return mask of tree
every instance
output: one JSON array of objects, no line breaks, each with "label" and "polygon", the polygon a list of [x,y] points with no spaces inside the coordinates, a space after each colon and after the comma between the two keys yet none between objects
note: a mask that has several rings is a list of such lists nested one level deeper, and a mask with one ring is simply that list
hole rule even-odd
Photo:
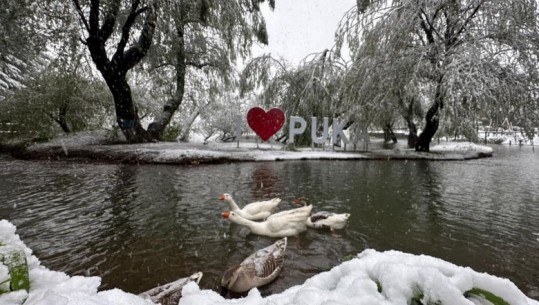
[{"label": "tree", "polygon": [[8,91],[21,87],[23,81],[44,66],[47,58],[43,55],[46,48],[47,40],[50,36],[52,28],[51,19],[48,13],[49,5],[47,0],[34,1],[26,0],[3,0],[0,14],[0,101],[8,95]]},{"label": "tree", "polygon": [[[402,109],[397,111],[403,115],[408,107],[399,106],[403,100],[421,101],[426,109],[422,131],[415,144],[416,151],[429,151],[430,143],[444,117],[448,116],[445,123],[470,125],[479,117],[505,109],[510,105],[518,109],[530,108],[524,101],[537,100],[538,74],[537,63],[539,46],[537,2],[533,0],[490,1],[480,0],[456,1],[451,0],[435,1],[420,0],[388,1],[358,1],[358,5],[343,19],[338,31],[338,41],[341,45],[346,41],[350,47],[353,60],[347,83],[349,88],[344,102],[369,116],[390,109]],[[375,79],[375,83],[363,88],[366,76]],[[527,124],[538,124],[531,119],[523,120]],[[508,91],[517,94],[509,98]]]},{"label": "tree", "polygon": [[[244,59],[249,55],[255,38],[259,43],[268,44],[268,38],[264,20],[259,5],[265,0],[244,0],[222,1],[190,0],[167,6],[163,11],[160,21],[162,25],[159,29],[156,40],[161,47],[150,54],[150,62],[152,71],[159,78],[158,83],[169,83],[174,84],[173,92],[166,102],[161,111],[150,125],[148,129],[154,138],[159,138],[184,100],[184,96],[186,92],[193,97],[198,95],[195,91],[203,91],[204,95],[209,102],[221,95],[223,89],[227,91],[236,79],[235,63],[237,59]],[[195,108],[206,103],[191,99]],[[198,116],[196,111],[190,117],[188,121],[192,121]],[[273,0],[269,0],[269,6],[273,9],[275,4]],[[205,81],[200,81],[200,74],[205,74]],[[169,82],[172,77],[175,82]],[[166,81],[162,81],[164,75]]]},{"label": "tree", "polygon": [[[78,0],[72,0],[81,22],[87,35],[84,41],[91,55],[92,60],[104,79],[113,96],[118,125],[129,142],[143,142],[151,139],[141,124],[137,109],[133,101],[130,87],[127,81],[127,73],[142,60],[150,48],[155,30],[157,15],[157,1],[132,0],[126,3],[120,0],[103,1],[97,0],[91,0],[88,4]],[[111,56],[108,55],[112,44],[116,44]],[[131,36],[135,33],[139,34],[136,40]]]},{"label": "tree", "polygon": [[[259,8],[260,0],[211,1],[203,0],[175,1],[160,0],[108,1],[93,0],[83,3],[79,0],[72,0],[87,35],[85,39],[93,61],[108,85],[114,98],[118,124],[129,142],[138,142],[159,139],[183,100],[188,66],[220,74],[221,80],[229,74],[237,57],[245,57],[250,51],[254,36],[267,44],[267,33]],[[142,69],[148,69],[153,74],[159,73],[161,78],[169,80],[174,77],[175,89],[173,95],[166,102],[159,114],[154,114],[154,120],[146,131],[141,124],[140,119],[127,78],[127,72],[138,66]],[[153,50],[150,49],[152,42],[156,42]],[[147,61],[139,65],[148,54]],[[136,40],[131,36],[139,34]],[[270,0],[270,5],[274,6],[274,1]]]},{"label": "tree", "polygon": [[60,71],[52,69],[39,76],[27,81],[23,81],[23,88],[17,89],[0,104],[0,120],[3,128],[9,127],[10,132],[20,137],[29,137],[41,139],[50,138],[60,131],[67,133],[101,128],[111,116],[111,97],[104,83],[83,78],[79,74],[72,71]]}]

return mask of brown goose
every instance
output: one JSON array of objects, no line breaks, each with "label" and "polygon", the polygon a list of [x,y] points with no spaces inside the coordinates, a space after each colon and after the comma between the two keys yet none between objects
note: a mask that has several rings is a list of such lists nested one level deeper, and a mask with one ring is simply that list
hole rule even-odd
[{"label": "brown goose", "polygon": [[221,281],[222,290],[220,295],[225,296],[230,291],[238,293],[246,292],[253,288],[265,285],[275,280],[280,273],[282,269],[287,242],[286,237],[277,241],[273,244],[257,251],[248,257],[238,265],[232,267],[225,271]]},{"label": "brown goose", "polygon": [[153,288],[138,295],[146,299],[150,299],[153,303],[157,304],[168,305],[178,304],[182,294],[182,290],[184,286],[188,283],[192,281],[196,282],[198,284],[203,276],[202,272],[198,272],[186,278],[181,278],[173,282],[168,283],[164,285]]}]

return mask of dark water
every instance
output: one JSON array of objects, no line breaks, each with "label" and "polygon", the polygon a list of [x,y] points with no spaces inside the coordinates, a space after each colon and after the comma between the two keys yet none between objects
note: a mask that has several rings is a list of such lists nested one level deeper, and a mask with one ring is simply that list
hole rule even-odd
[{"label": "dark water", "polygon": [[204,272],[201,287],[216,289],[222,272],[256,250],[272,243],[274,239],[249,235],[238,226],[232,226],[219,216],[226,206],[217,199],[222,192],[229,192],[240,203],[278,196],[282,198],[281,208],[291,208],[290,200],[305,195],[315,204],[315,209],[351,213],[350,224],[335,237],[328,232],[309,231],[289,241],[284,271],[277,281],[261,290],[263,294],[277,293],[339,263],[347,256],[369,248],[380,250],[394,249],[412,253],[433,255],[459,265],[469,266],[478,271],[509,278],[530,297],[539,299],[539,151],[533,152],[531,147],[498,147],[493,158],[458,162],[396,161],[309,161],[242,163],[190,167],[113,165],[53,162],[33,162],[0,158],[0,217],[17,224],[19,235],[46,267],[73,275],[97,275],[103,278],[102,288],[116,287],[136,293],[199,271]]}]

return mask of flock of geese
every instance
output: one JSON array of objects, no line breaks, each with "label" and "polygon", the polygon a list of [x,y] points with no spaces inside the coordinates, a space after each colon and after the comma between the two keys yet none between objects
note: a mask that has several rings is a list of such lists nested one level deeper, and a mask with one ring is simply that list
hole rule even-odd
[{"label": "flock of geese", "polygon": [[280,198],[250,203],[241,208],[236,203],[230,194],[224,193],[218,199],[228,204],[230,210],[222,213],[223,218],[249,229],[252,234],[281,238],[271,245],[255,252],[238,264],[227,269],[224,273],[221,280],[221,295],[225,296],[230,291],[237,293],[244,293],[255,287],[266,285],[276,279],[281,272],[287,243],[287,237],[297,235],[305,231],[308,227],[318,229],[328,229],[332,231],[344,228],[351,214],[345,213],[340,214],[323,211],[312,213],[313,206],[303,196],[291,202],[300,207],[273,213],[281,201]]},{"label": "flock of geese", "polygon": [[[228,292],[243,293],[253,288],[268,284],[277,278],[282,269],[287,243],[287,237],[302,233],[309,227],[317,229],[328,229],[332,231],[344,228],[350,215],[346,213],[340,214],[323,211],[312,213],[312,207],[304,197],[296,199],[292,203],[301,207],[274,213],[282,199],[276,198],[269,200],[250,203],[240,209],[230,194],[225,193],[218,198],[228,204],[230,210],[222,213],[223,217],[233,222],[246,227],[254,234],[281,238],[271,245],[257,251],[246,258],[241,263],[231,267],[224,272],[221,281],[221,295],[225,297]],[[173,282],[153,288],[138,295],[156,304],[169,305],[178,304],[181,297],[183,287],[190,282],[199,283],[202,277],[202,273],[198,272],[188,277],[179,279]]]}]

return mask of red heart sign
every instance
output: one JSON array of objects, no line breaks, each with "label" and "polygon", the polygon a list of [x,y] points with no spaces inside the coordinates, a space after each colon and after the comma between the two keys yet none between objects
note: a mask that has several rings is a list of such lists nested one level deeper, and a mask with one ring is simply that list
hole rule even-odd
[{"label": "red heart sign", "polygon": [[272,108],[267,112],[263,109],[259,107],[253,107],[248,111],[247,116],[247,121],[250,128],[264,141],[266,141],[281,129],[285,121],[285,116],[283,111],[277,108]]}]

